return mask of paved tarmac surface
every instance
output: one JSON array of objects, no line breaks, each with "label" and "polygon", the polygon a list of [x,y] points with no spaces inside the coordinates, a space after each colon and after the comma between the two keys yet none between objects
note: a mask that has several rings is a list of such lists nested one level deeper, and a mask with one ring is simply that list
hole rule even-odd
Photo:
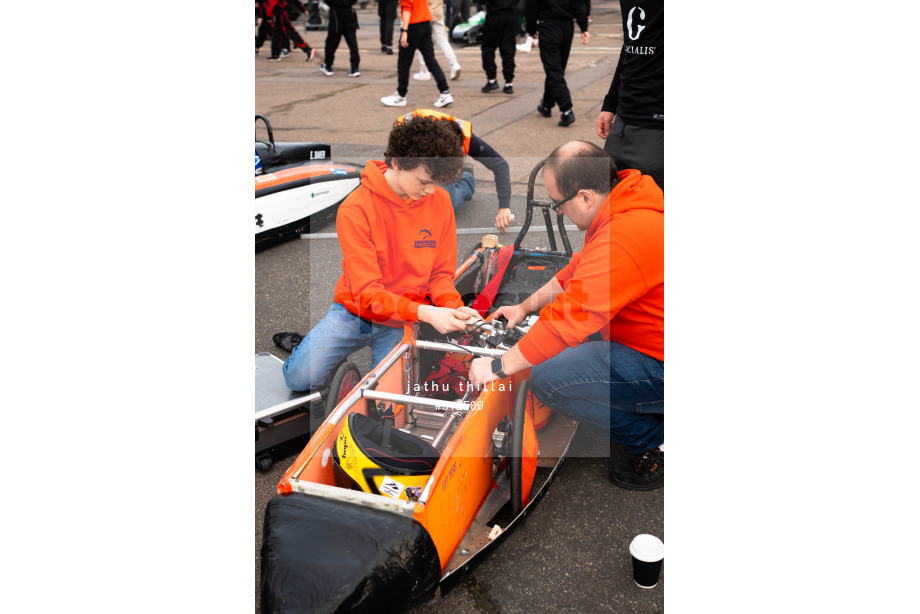
[{"label": "paved tarmac surface", "polygon": [[[412,614],[462,614],[532,612],[664,612],[664,568],[658,585],[649,591],[638,588],[632,580],[628,544],[637,533],[651,533],[664,539],[664,489],[642,493],[619,489],[606,478],[610,461],[627,455],[620,445],[609,450],[605,439],[583,428],[576,436],[572,451],[546,495],[523,524],[436,603],[413,607]],[[459,80],[449,82],[455,102],[444,110],[473,123],[474,131],[510,161],[512,180],[512,209],[519,225],[523,218],[527,179],[534,164],[562,142],[578,138],[602,145],[594,125],[615,68],[622,39],[618,2],[593,2],[592,40],[585,47],[576,40],[566,73],[577,121],[567,128],[557,127],[558,109],[549,120],[534,111],[542,94],[543,72],[537,51],[516,54],[515,94],[479,92],[485,82],[478,46],[453,45],[463,69]],[[305,39],[318,50],[312,63],[297,49],[281,62],[268,62],[267,44],[255,59],[255,112],[269,117],[277,141],[318,141],[331,143],[333,160],[363,166],[368,159],[381,159],[390,125],[401,110],[383,106],[378,99],[396,91],[396,57],[381,54],[374,3],[359,11],[360,78],[346,78],[348,52],[343,40],[331,78],[318,71],[326,32],[308,31]],[[341,252],[335,239],[293,240],[255,254],[255,353],[268,351],[283,359],[288,355],[271,343],[274,332],[295,330],[304,333],[322,317],[331,302],[333,286],[340,273]],[[457,229],[492,228],[498,204],[490,171],[475,163],[476,193],[457,216]],[[259,612],[259,572],[263,511],[293,457],[278,463],[265,475],[255,471],[255,609]],[[410,80],[407,109],[430,108],[438,93],[433,81]],[[477,233],[457,236],[460,256],[482,237]],[[370,368],[370,351],[364,348],[353,357],[363,374]],[[546,246],[546,234],[531,233],[525,245]],[[583,242],[582,233],[569,233],[576,250]],[[314,232],[335,232],[333,223]],[[513,233],[500,237],[505,244],[513,241]]]}]

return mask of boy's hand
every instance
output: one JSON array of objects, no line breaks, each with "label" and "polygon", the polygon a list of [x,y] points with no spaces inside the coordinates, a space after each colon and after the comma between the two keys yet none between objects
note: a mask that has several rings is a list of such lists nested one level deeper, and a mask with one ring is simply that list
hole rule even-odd
[{"label": "boy's hand", "polygon": [[468,313],[466,319],[459,319],[455,314],[455,310],[449,308],[426,305],[421,305],[418,310],[418,319],[431,325],[441,334],[446,334],[452,332],[463,332],[467,330],[466,321],[469,317]]}]

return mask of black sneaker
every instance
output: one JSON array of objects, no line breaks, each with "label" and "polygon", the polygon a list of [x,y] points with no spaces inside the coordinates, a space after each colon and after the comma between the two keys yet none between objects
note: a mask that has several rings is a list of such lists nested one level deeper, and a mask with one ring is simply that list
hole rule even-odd
[{"label": "black sneaker", "polygon": [[575,122],[574,114],[570,108],[562,114],[558,123],[558,126],[567,126]]},{"label": "black sneaker", "polygon": [[488,81],[481,89],[482,93],[487,93],[491,91],[499,89],[499,86],[496,81]]},{"label": "black sneaker", "polygon": [[269,61],[279,61],[282,59],[281,56],[270,56],[270,57],[266,59]]},{"label": "black sneaker", "polygon": [[620,461],[611,468],[610,479],[617,485],[626,489],[643,491],[656,489],[663,486],[663,453],[658,447],[633,458]]},{"label": "black sneaker", "polygon": [[508,94],[513,94],[513,88],[512,84],[505,84],[503,88],[503,93]]},{"label": "black sneaker", "polygon": [[542,116],[547,117],[551,117],[552,113],[550,108],[545,107],[541,102],[540,104],[538,104],[537,110]]},{"label": "black sneaker", "polygon": [[391,46],[381,46],[381,51],[387,55],[392,55],[395,53],[394,52]]}]

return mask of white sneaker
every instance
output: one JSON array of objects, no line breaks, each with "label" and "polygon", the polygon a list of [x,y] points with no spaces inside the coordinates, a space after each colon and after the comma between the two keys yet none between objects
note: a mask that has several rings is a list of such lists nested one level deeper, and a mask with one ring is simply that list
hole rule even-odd
[{"label": "white sneaker", "polygon": [[397,92],[391,95],[380,99],[384,105],[393,107],[398,106],[406,106],[407,104],[406,98],[399,96]]},{"label": "white sneaker", "polygon": [[455,80],[459,78],[461,72],[461,68],[459,64],[451,67],[450,80]]},{"label": "white sneaker", "polygon": [[422,81],[431,79],[431,74],[427,71],[423,70],[413,75],[413,79]]},{"label": "white sneaker", "polygon": [[435,107],[443,107],[453,103],[453,99],[451,93],[445,93],[440,95],[439,99],[433,103]]},{"label": "white sneaker", "polygon": [[528,36],[527,40],[523,44],[516,45],[516,49],[522,52],[527,53],[531,52],[532,48],[536,43],[532,37]]}]

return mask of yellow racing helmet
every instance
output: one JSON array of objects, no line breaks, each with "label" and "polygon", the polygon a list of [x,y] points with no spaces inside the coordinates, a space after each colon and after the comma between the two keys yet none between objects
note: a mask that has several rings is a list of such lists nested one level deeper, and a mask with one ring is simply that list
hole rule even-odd
[{"label": "yellow racing helmet", "polygon": [[339,432],[335,447],[334,464],[365,492],[383,495],[404,501],[417,499],[439,460],[439,452],[422,439],[393,427],[391,421],[377,422],[359,413],[351,413]]}]

